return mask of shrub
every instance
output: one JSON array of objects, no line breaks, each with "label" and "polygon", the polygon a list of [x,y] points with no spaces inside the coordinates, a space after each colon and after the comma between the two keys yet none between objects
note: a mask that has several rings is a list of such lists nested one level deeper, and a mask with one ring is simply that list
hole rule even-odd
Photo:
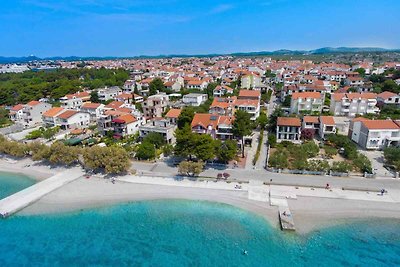
[{"label": "shrub", "polygon": [[337,172],[341,172],[346,173],[352,170],[352,165],[346,162],[342,161],[338,162],[334,162],[331,168],[332,171]]},{"label": "shrub", "polygon": [[332,158],[337,154],[338,150],[336,148],[329,146],[325,145],[324,148],[325,154],[327,158]]},{"label": "shrub", "polygon": [[360,172],[365,173],[363,172],[372,173],[372,166],[371,162],[365,155],[358,153],[357,157],[353,160],[353,164]]},{"label": "shrub", "polygon": [[276,135],[274,134],[270,134],[272,133],[268,134],[268,143],[270,146],[271,147],[275,147],[277,142],[276,139]]},{"label": "shrub", "polygon": [[289,166],[288,157],[288,153],[287,151],[282,149],[283,150],[278,150],[273,153],[270,157],[268,162],[270,166],[275,168],[282,169],[286,168]]}]

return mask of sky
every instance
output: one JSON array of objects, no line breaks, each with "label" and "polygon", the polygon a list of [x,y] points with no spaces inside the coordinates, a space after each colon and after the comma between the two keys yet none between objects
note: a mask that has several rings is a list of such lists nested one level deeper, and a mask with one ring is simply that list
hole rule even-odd
[{"label": "sky", "polygon": [[239,1],[183,0],[19,0],[0,0],[0,56],[24,56],[33,55],[41,57],[56,56],[118,56],[122,57],[144,55],[229,53],[236,52],[267,51],[286,49],[307,50],[330,46],[400,48],[400,1],[396,0],[246,0]]}]

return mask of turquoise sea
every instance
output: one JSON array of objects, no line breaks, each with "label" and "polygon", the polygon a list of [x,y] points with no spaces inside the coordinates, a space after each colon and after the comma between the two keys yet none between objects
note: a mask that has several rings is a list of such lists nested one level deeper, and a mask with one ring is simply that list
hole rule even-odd
[{"label": "turquoise sea", "polygon": [[[367,220],[357,224],[351,223],[321,230],[302,236],[292,233],[284,233],[268,224],[263,218],[246,211],[227,205],[202,201],[164,200],[138,202],[69,213],[34,216],[13,216],[5,220],[0,220],[0,266],[320,266],[400,266],[400,221],[390,220]],[[0,183],[3,195],[24,187],[32,181],[22,176],[14,176],[14,181],[10,181],[13,175],[2,174]],[[242,254],[242,250],[248,250],[247,256]]]},{"label": "turquoise sea", "polygon": [[36,182],[32,179],[24,175],[2,172],[0,172],[0,199],[4,198],[23,189],[32,185]]}]

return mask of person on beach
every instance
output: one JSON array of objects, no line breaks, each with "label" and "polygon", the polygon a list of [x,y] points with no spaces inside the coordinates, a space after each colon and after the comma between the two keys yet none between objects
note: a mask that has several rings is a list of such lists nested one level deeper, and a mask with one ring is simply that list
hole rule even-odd
[{"label": "person on beach", "polygon": [[329,190],[330,188],[329,182],[328,184],[327,182],[325,189]]}]

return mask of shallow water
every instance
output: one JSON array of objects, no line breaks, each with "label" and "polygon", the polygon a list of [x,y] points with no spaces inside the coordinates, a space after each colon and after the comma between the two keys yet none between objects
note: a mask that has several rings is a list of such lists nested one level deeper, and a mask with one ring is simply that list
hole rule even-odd
[{"label": "shallow water", "polygon": [[[243,210],[222,204],[198,201],[168,200],[164,201],[147,201],[63,214],[39,216],[16,216],[0,221],[0,266],[162,266],[400,266],[400,222],[388,220],[383,221],[375,220],[343,225],[321,230],[305,236],[283,233],[269,225],[263,218]],[[248,256],[242,255],[242,249],[248,250]]]},{"label": "shallow water", "polygon": [[17,192],[34,184],[35,180],[32,179],[27,176],[21,174],[17,174],[2,172],[0,172],[0,199],[4,198]]}]

